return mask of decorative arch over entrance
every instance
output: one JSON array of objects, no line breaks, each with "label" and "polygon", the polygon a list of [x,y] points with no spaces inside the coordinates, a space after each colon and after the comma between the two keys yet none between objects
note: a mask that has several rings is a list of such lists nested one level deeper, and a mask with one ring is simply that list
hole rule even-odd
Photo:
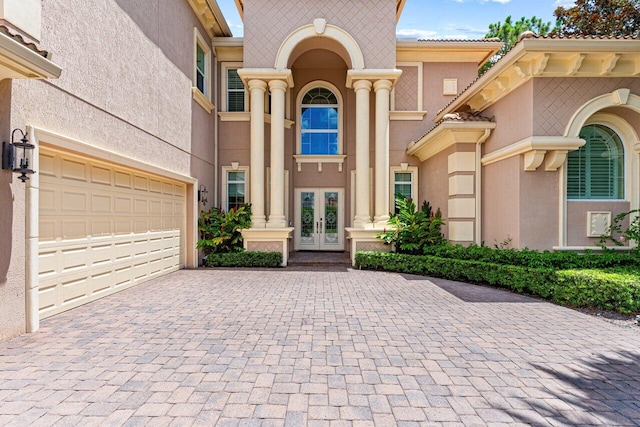
[{"label": "decorative arch over entrance", "polygon": [[348,54],[351,64],[351,69],[356,70],[365,70],[365,63],[363,53],[355,39],[346,31],[336,26],[327,24],[325,19],[318,18],[313,21],[313,23],[299,28],[291,33],[282,43],[277,54],[275,62],[275,69],[281,71],[288,69],[288,62],[292,53],[298,44],[305,40],[315,37],[325,37],[334,40],[344,47]]},{"label": "decorative arch over entrance", "polygon": [[580,131],[587,121],[595,114],[604,109],[611,107],[623,107],[628,108],[640,114],[640,96],[631,93],[630,89],[619,89],[611,93],[602,95],[591,100],[586,103],[578,109],[569,122],[565,131],[565,136],[570,137],[578,137]]}]

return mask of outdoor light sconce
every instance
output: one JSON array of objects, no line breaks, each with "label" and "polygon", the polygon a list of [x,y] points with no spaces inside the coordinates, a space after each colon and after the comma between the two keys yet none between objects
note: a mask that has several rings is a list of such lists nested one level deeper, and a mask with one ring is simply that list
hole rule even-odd
[{"label": "outdoor light sconce", "polygon": [[205,206],[207,205],[208,199],[207,200],[208,191],[205,185],[201,184],[199,187],[198,194],[198,201],[200,201],[204,207]]},{"label": "outdoor light sconce", "polygon": [[[25,182],[30,178],[27,176],[36,172],[30,168],[34,146],[28,142],[28,134],[18,128],[17,128],[12,131],[11,138],[11,143],[3,142],[2,151],[2,169],[12,171],[21,174],[18,178],[23,182]],[[15,138],[16,131],[22,135],[22,138],[17,142]]]}]

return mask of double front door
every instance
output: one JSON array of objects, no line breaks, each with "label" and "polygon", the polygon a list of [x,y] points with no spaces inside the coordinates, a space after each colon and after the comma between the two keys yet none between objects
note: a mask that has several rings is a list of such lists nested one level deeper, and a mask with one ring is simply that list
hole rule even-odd
[{"label": "double front door", "polygon": [[324,188],[320,189],[298,188],[295,192],[295,239],[294,246],[295,250],[331,250],[340,251],[344,250],[344,189],[332,188]]}]

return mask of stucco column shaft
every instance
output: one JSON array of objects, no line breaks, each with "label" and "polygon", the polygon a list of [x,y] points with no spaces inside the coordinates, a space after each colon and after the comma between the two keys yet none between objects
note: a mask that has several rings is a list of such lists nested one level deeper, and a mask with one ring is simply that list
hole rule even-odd
[{"label": "stucco column shaft", "polygon": [[369,110],[370,94],[372,83],[367,80],[358,80],[353,85],[356,95],[356,183],[354,228],[363,228],[371,224],[370,201],[369,157],[370,157],[369,147],[370,143],[369,138]]},{"label": "stucco column shaft", "polygon": [[271,150],[270,154],[271,166],[270,210],[267,228],[282,228],[286,227],[284,211],[284,146],[285,106],[285,94],[287,87],[287,82],[280,80],[270,80],[269,87],[271,91]]},{"label": "stucco column shaft", "polygon": [[389,219],[389,125],[390,93],[392,86],[391,80],[377,80],[373,85],[376,96],[375,127],[375,212],[374,221],[378,227],[385,227]]},{"label": "stucco column shaft", "polygon": [[264,170],[264,102],[267,83],[261,80],[254,79],[248,82],[251,99],[251,133],[250,190],[252,209],[252,228],[265,228],[264,180],[265,175]]}]

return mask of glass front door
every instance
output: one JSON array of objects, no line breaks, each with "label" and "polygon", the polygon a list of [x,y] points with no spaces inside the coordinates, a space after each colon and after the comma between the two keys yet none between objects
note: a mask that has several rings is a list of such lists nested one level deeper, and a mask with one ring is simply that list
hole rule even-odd
[{"label": "glass front door", "polygon": [[299,250],[344,250],[343,238],[345,225],[343,223],[344,214],[342,189],[296,189],[295,236],[294,249]]}]

